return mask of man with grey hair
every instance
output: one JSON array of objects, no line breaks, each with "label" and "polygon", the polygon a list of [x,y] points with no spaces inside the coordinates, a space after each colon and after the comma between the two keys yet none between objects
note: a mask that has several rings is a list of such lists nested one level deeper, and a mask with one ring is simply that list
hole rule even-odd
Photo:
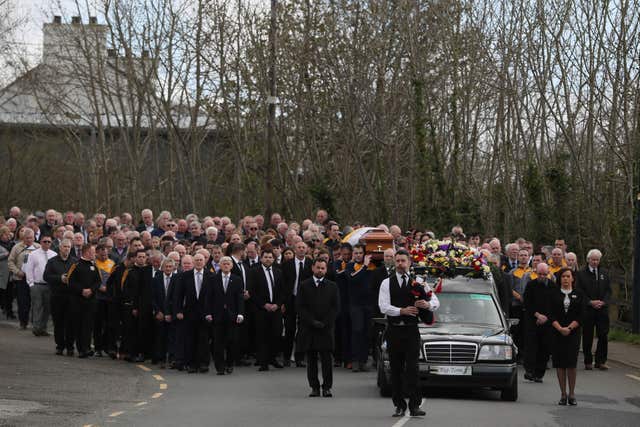
[{"label": "man with grey hair", "polygon": [[53,239],[51,235],[44,234],[40,242],[41,247],[32,252],[29,257],[27,262],[23,263],[22,270],[25,274],[25,279],[30,288],[31,308],[33,327],[32,331],[35,336],[49,336],[47,329],[47,325],[50,312],[50,289],[43,277],[44,270],[49,260],[57,255],[51,248]]},{"label": "man with grey hair", "polygon": [[587,265],[577,273],[577,287],[581,289],[585,295],[587,301],[587,305],[582,323],[583,329],[583,347],[585,370],[591,370],[593,361],[592,346],[593,342],[594,328],[598,339],[595,355],[595,369],[607,370],[608,366],[606,365],[608,349],[609,315],[608,308],[612,292],[608,272],[600,267],[602,253],[597,249],[591,249],[587,255]]},{"label": "man with grey hair", "polygon": [[62,355],[64,350],[67,350],[67,355],[72,356],[74,352],[74,335],[73,320],[70,307],[72,296],[71,290],[68,285],[68,273],[75,260],[70,254],[72,246],[71,239],[63,239],[59,246],[59,254],[48,261],[43,275],[44,279],[48,284],[51,291],[51,315],[54,326],[54,336],[56,347],[56,355]]}]

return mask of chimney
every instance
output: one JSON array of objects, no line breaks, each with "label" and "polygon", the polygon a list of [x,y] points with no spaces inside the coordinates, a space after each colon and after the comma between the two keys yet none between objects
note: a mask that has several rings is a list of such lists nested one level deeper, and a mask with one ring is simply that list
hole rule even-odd
[{"label": "chimney", "polygon": [[145,58],[146,59],[150,57],[150,54],[149,50],[143,50],[142,53],[142,58]]},{"label": "chimney", "polygon": [[73,16],[72,19],[71,23],[76,25],[81,24],[81,20],[80,16]]},{"label": "chimney", "polygon": [[94,25],[98,23],[98,20],[96,16],[90,16],[89,19],[89,24],[94,24]]},{"label": "chimney", "polygon": [[53,23],[56,24],[61,24],[61,16],[57,15],[56,14],[53,18]]},{"label": "chimney", "polygon": [[109,58],[116,58],[117,54],[117,53],[116,49],[107,49],[107,54]]}]

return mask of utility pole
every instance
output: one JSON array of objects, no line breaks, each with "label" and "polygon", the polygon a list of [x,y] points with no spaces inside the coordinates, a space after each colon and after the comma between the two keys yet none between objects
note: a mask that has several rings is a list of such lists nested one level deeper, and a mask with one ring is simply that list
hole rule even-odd
[{"label": "utility pole", "polygon": [[269,96],[267,100],[268,106],[268,120],[266,164],[265,177],[265,212],[267,219],[273,212],[273,159],[275,132],[275,118],[277,100],[276,83],[276,52],[277,30],[277,14],[278,0],[271,0],[271,8],[269,38],[269,50],[270,54],[269,75]]}]

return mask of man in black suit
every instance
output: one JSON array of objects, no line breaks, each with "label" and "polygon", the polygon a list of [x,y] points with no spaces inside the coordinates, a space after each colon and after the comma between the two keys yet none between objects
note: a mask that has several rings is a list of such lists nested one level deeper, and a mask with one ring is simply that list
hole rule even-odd
[{"label": "man in black suit", "polygon": [[594,326],[598,340],[595,355],[595,369],[607,370],[608,366],[606,365],[608,349],[609,315],[608,309],[612,291],[608,273],[599,266],[602,254],[598,249],[591,249],[587,255],[588,265],[577,273],[577,287],[583,291],[586,297],[587,305],[582,323],[583,329],[583,348],[585,369],[591,370],[593,359],[592,349]]},{"label": "man in black suit", "polygon": [[214,346],[214,364],[218,375],[229,374],[233,372],[233,365],[237,358],[237,326],[244,322],[244,303],[242,282],[239,276],[231,274],[233,263],[231,257],[223,257],[220,261],[220,273],[210,276],[211,284],[210,303],[213,326]]},{"label": "man in black suit", "polygon": [[[296,298],[299,284],[303,281],[311,277],[311,260],[306,257],[308,246],[303,242],[297,242],[294,247],[295,257],[291,260],[285,262],[282,267],[283,279],[286,290],[286,298],[283,311],[285,332],[283,353],[284,365],[289,367],[295,339],[297,325]],[[304,367],[304,353],[300,351],[296,350],[295,355],[295,362],[297,367]]]},{"label": "man in black suit", "polygon": [[175,290],[173,302],[173,312],[180,323],[180,331],[183,335],[185,347],[185,361],[188,366],[188,373],[209,372],[209,353],[208,342],[211,314],[209,304],[210,282],[209,273],[205,268],[205,258],[201,253],[193,256],[194,269],[181,274]]},{"label": "man in black suit", "polygon": [[300,283],[296,300],[296,306],[299,319],[299,328],[296,349],[307,354],[307,371],[308,381],[312,391],[309,397],[316,397],[320,395],[320,383],[318,377],[318,356],[319,354],[322,367],[322,397],[332,397],[332,352],[334,348],[334,330],[335,322],[339,309],[339,296],[337,286],[334,282],[325,279],[328,263],[323,258],[315,258],[312,266],[313,276]]},{"label": "man in black suit", "polygon": [[257,360],[260,366],[259,371],[267,371],[269,364],[277,368],[283,367],[276,359],[282,330],[282,317],[281,308],[284,298],[284,292],[281,274],[279,270],[272,267],[275,259],[272,249],[266,247],[261,253],[261,265],[251,270],[248,277],[249,291],[251,295],[251,299],[256,309],[256,332]]},{"label": "man in black suit", "polygon": [[167,350],[170,315],[166,311],[166,302],[170,286],[174,276],[175,268],[175,261],[169,257],[163,260],[161,267],[163,273],[158,275],[153,279],[153,313],[155,320],[155,329],[154,360],[159,362],[160,368],[164,368],[167,360]]},{"label": "man in black suit", "polygon": [[[372,272],[371,279],[371,294],[372,298],[371,305],[372,319],[384,318],[384,314],[381,313],[378,303],[379,290],[382,282],[389,277],[389,275],[394,273],[394,262],[395,250],[391,248],[385,250],[383,254],[383,262]],[[370,344],[370,349],[375,363],[374,366],[377,365],[378,357],[377,347],[380,336],[384,333],[385,327],[383,323],[373,323]]]},{"label": "man in black suit", "polygon": [[[246,246],[242,243],[235,243],[230,246],[230,253],[233,264],[231,274],[241,277],[243,290],[243,297],[246,305],[249,305],[250,294],[247,282],[249,269],[246,264]],[[238,341],[238,349],[236,365],[241,366],[249,366],[250,364],[246,359],[250,352],[251,344],[249,341],[249,333],[246,318],[244,322],[237,327]]]}]

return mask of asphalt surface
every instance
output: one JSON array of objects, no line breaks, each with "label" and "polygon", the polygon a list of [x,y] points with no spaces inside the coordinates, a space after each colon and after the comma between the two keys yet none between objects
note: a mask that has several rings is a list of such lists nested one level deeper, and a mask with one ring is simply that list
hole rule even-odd
[{"label": "asphalt surface", "polygon": [[375,385],[376,373],[355,373],[339,368],[334,370],[334,398],[309,398],[305,369],[297,368],[259,372],[253,367],[236,369],[232,375],[194,374],[159,369],[149,364],[139,366],[103,358],[84,360],[53,355],[52,337],[36,338],[28,331],[21,331],[6,322],[0,322],[0,426],[225,426],[342,426],[393,427],[430,425],[447,426],[638,426],[640,418],[640,370],[612,363],[609,372],[579,370],[576,392],[578,407],[557,407],[559,392],[554,370],[548,370],[542,385],[524,381],[520,372],[519,400],[514,403],[500,401],[498,392],[486,391],[467,392],[440,390],[426,390],[423,408],[428,412],[424,418],[392,418],[393,406],[390,399],[380,397]]}]

